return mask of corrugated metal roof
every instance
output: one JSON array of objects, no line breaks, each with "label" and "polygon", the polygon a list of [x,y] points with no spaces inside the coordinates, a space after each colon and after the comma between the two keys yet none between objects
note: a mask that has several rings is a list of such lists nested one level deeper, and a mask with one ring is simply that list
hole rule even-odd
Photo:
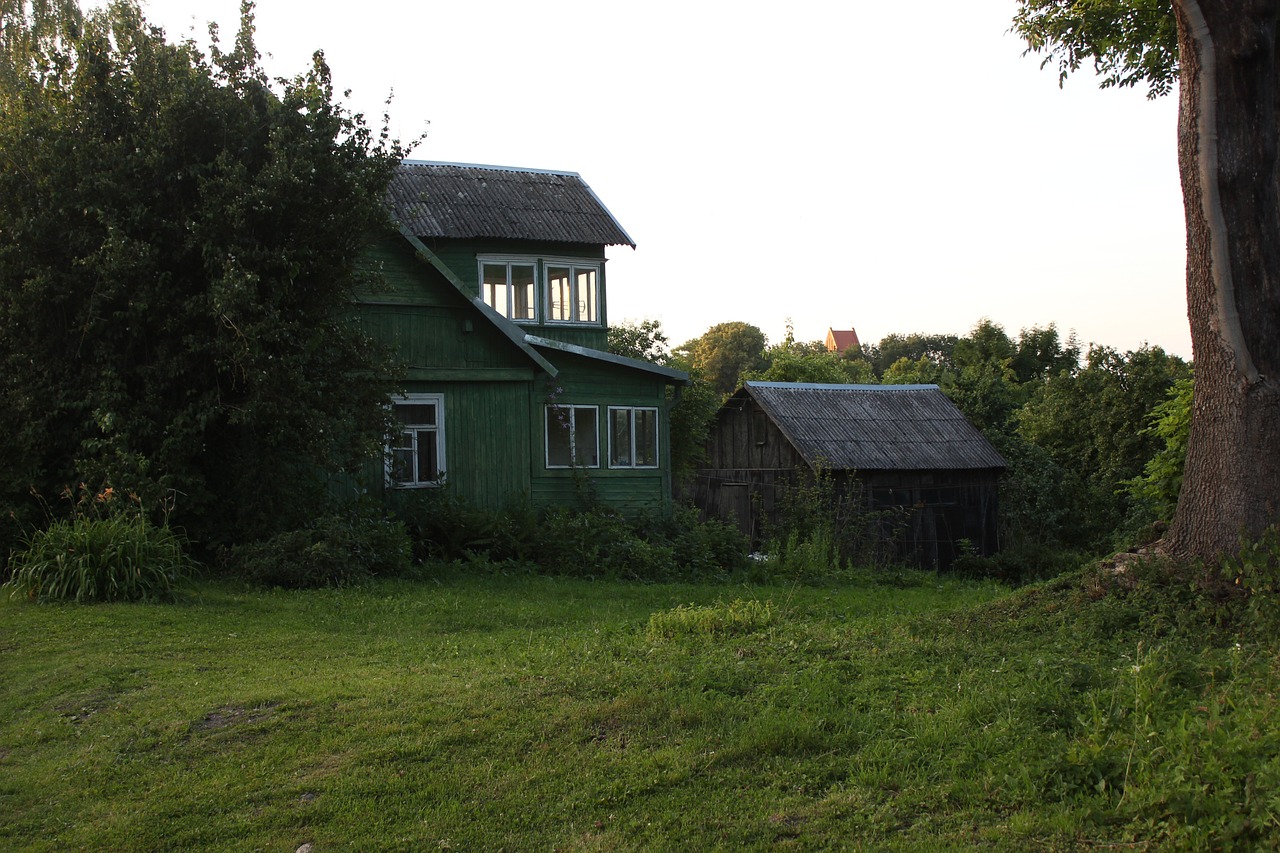
[{"label": "corrugated metal roof", "polygon": [[796,383],[748,382],[734,397],[750,395],[768,414],[806,460],[812,464],[821,459],[833,470],[941,470],[1006,468],[1006,461],[936,385],[827,385]]},{"label": "corrugated metal roof", "polygon": [[399,166],[389,185],[388,199],[399,222],[420,238],[502,238],[636,247],[635,243],[577,173],[464,164],[405,161]]}]

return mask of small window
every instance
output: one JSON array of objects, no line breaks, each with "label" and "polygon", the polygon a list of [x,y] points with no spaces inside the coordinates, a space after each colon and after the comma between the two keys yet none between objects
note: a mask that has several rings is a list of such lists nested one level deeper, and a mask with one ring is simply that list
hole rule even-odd
[{"label": "small window", "polygon": [[504,262],[486,261],[481,264],[482,299],[499,314],[508,319],[523,322],[536,321],[535,266],[529,262]]},{"label": "small window", "polygon": [[548,468],[586,467],[591,468],[599,467],[598,438],[598,417],[597,408],[593,406],[546,406],[546,464]]},{"label": "small window", "polygon": [[444,457],[443,394],[411,394],[392,401],[393,415],[399,426],[399,431],[392,436],[387,455],[387,476],[389,484],[395,487],[410,488],[438,485],[444,478]]},{"label": "small window", "polygon": [[654,408],[609,408],[610,468],[651,468],[658,466],[658,410]]},{"label": "small window", "polygon": [[551,322],[595,324],[599,322],[598,297],[598,280],[599,270],[598,266],[548,264],[546,270],[548,317]]}]

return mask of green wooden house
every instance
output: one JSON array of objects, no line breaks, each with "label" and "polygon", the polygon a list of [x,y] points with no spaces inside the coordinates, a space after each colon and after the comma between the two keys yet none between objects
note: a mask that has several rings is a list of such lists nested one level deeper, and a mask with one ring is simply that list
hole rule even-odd
[{"label": "green wooden house", "polygon": [[392,343],[407,364],[404,396],[393,399],[395,417],[403,426],[373,487],[388,496],[445,484],[473,505],[497,509],[516,499],[542,508],[596,501],[629,514],[667,512],[671,501],[669,413],[688,377],[682,372],[606,352],[608,293],[605,246],[636,245],[582,179],[575,173],[406,160],[392,181],[387,195],[401,235],[376,243],[368,256],[382,274],[383,290],[363,293],[357,304],[362,321],[377,337]]}]

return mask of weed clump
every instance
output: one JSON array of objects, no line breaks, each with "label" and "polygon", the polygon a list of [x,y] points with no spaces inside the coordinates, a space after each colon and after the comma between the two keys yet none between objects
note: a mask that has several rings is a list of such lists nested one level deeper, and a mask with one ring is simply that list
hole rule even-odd
[{"label": "weed clump", "polygon": [[645,635],[651,640],[672,638],[682,636],[717,636],[750,633],[769,627],[775,622],[776,612],[771,602],[762,602],[756,599],[736,599],[704,606],[688,605],[657,612],[650,616]]}]

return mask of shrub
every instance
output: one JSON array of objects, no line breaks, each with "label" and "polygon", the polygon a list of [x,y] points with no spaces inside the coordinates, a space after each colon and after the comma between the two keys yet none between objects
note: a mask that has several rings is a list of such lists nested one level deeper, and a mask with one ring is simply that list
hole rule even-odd
[{"label": "shrub", "polygon": [[113,601],[166,600],[172,598],[175,583],[190,572],[194,564],[184,551],[182,538],[167,527],[154,525],[141,513],[117,513],[101,517],[81,516],[53,522],[49,527],[23,538],[21,548],[10,557],[12,576],[4,587],[36,600]]},{"label": "shrub", "polygon": [[958,556],[952,566],[952,572],[961,577],[990,579],[1012,584],[1021,584],[1050,579],[1078,569],[1090,559],[1086,555],[1059,547],[1023,542],[1022,544],[985,557],[970,553]]},{"label": "shrub", "polygon": [[1210,582],[1210,590],[1215,593],[1214,600],[1227,611],[1231,623],[1249,631],[1254,635],[1270,639],[1280,635],[1280,525],[1271,525],[1258,539],[1243,541],[1239,553],[1222,560],[1216,583]]},{"label": "shrub", "polygon": [[304,528],[283,532],[263,541],[233,548],[228,556],[235,573],[256,585],[295,588],[342,587],[361,582],[375,576],[395,576],[407,573],[411,566],[411,542],[402,523],[374,512],[353,510],[348,512],[323,516]]},{"label": "shrub", "polygon": [[687,506],[679,506],[675,510],[665,529],[672,548],[675,563],[689,579],[723,579],[746,570],[748,566],[749,541],[736,525],[717,519],[700,520],[697,509]]},{"label": "shrub", "polygon": [[485,561],[535,567],[548,574],[649,580],[725,578],[744,569],[748,544],[737,528],[719,521],[700,522],[695,509],[680,506],[666,519],[630,519],[603,506],[582,510],[559,507],[538,512],[527,503],[514,504],[501,511],[479,510],[446,488],[426,490],[397,499],[396,511],[412,539],[416,560]]}]

